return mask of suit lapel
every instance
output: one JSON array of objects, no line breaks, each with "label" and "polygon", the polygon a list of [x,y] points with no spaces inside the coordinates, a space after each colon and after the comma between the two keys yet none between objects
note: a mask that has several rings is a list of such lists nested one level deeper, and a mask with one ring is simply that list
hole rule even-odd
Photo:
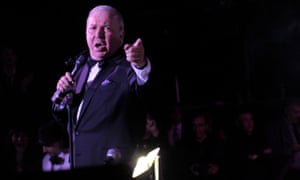
[{"label": "suit lapel", "polygon": [[92,98],[95,94],[97,90],[101,85],[101,83],[109,77],[109,76],[114,70],[115,69],[114,66],[108,65],[107,66],[100,70],[90,86],[86,91],[83,98],[84,100],[84,102],[82,106],[80,115],[76,125],[77,127],[80,122],[81,122],[82,117],[86,110],[89,105],[90,102]]}]

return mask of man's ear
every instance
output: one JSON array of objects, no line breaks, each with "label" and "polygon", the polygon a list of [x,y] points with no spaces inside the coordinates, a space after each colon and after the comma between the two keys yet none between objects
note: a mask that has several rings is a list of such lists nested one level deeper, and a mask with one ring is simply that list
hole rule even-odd
[{"label": "man's ear", "polygon": [[125,33],[126,32],[122,31],[120,33],[120,39],[122,43],[123,45],[124,43],[125,37]]}]

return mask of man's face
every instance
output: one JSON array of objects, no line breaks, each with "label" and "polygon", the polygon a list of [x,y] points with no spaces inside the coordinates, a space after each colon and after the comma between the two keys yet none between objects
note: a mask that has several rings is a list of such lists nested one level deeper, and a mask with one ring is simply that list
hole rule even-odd
[{"label": "man's face", "polygon": [[96,12],[95,12],[90,15],[87,20],[86,29],[86,39],[87,43],[90,53],[91,57],[96,60],[101,60],[112,55],[121,47],[123,43],[124,35],[123,27],[121,26],[117,16],[105,10],[101,10]]},{"label": "man's face", "polygon": [[18,132],[20,133],[16,133],[12,134],[11,138],[12,144],[13,144],[17,147],[26,147],[28,144],[28,137],[27,133],[23,132]]},{"label": "man's face", "polygon": [[206,135],[206,132],[208,128],[208,126],[206,122],[205,117],[201,116],[196,117],[193,121],[193,124],[192,124],[194,132],[196,136],[196,138],[200,138]]},{"label": "man's face", "polygon": [[61,150],[59,142],[55,142],[50,145],[43,145],[43,151],[44,153],[48,153],[51,157],[56,156],[59,154],[60,154]]},{"label": "man's face", "polygon": [[253,131],[254,127],[254,122],[253,117],[251,113],[247,112],[248,113],[243,113],[239,115],[239,120],[243,129],[244,130],[249,133],[251,133]]},{"label": "man's face", "polygon": [[300,105],[296,105],[297,104],[293,105],[290,105],[288,108],[288,119],[292,122],[300,122]]}]

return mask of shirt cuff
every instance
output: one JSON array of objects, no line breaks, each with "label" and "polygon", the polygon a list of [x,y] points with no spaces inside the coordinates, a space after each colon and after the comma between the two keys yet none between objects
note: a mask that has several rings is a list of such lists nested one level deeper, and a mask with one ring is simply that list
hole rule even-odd
[{"label": "shirt cuff", "polygon": [[135,72],[137,76],[137,81],[138,85],[142,85],[146,83],[148,81],[150,72],[152,67],[151,66],[150,60],[147,57],[146,60],[147,62],[145,67],[139,68],[135,67],[132,63],[131,65]]}]

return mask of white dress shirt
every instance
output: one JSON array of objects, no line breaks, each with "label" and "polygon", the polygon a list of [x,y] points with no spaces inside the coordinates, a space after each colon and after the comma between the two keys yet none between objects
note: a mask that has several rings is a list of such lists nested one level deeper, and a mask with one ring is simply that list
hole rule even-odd
[{"label": "white dress shirt", "polygon": [[71,166],[70,161],[70,155],[71,154],[62,152],[57,156],[63,159],[63,162],[60,164],[52,164],[52,162],[50,160],[51,156],[49,154],[45,154],[42,161],[42,171],[45,172],[55,171],[70,170]]}]

